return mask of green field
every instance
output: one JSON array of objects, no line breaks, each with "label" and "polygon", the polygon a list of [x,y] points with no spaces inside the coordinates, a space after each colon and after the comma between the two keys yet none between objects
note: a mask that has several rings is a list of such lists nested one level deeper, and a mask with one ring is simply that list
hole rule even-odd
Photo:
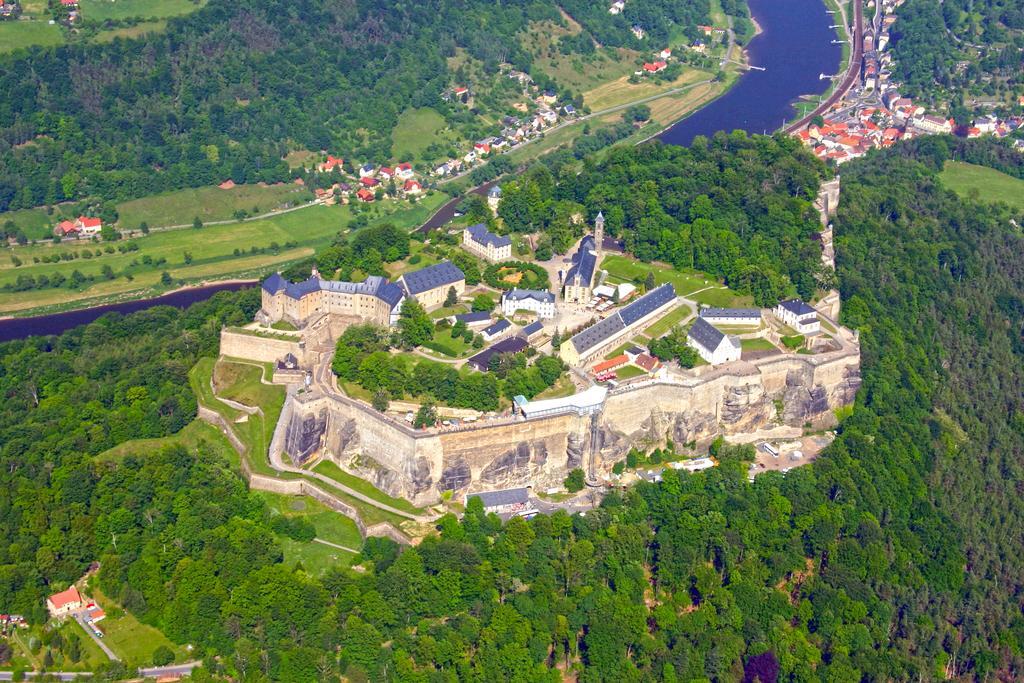
[{"label": "green field", "polygon": [[[24,209],[0,213],[0,226],[11,222],[27,236],[30,240],[47,239],[52,235],[52,226],[65,218],[71,218],[70,211],[70,205],[62,205],[55,208],[53,215],[48,215],[45,209],[40,208]],[[5,24],[0,24],[1,29]]]},{"label": "green field", "polygon": [[118,445],[96,456],[98,461],[117,461],[130,454],[139,455],[153,452],[167,446],[180,443],[193,453],[201,447],[209,449],[225,458],[228,462],[237,465],[238,456],[226,438],[216,427],[197,419],[187,425],[175,435],[161,438],[131,440]]},{"label": "green field", "polygon": [[144,221],[152,228],[179,225],[191,225],[197,215],[203,222],[232,220],[236,211],[244,211],[251,215],[258,215],[278,209],[308,203],[312,198],[312,193],[304,187],[289,183],[272,185],[242,185],[226,190],[213,186],[180,190],[129,201],[117,205],[119,217],[117,226],[123,230],[136,230]]},{"label": "green field", "polygon": [[[304,518],[315,527],[317,538],[358,551],[362,546],[362,539],[354,521],[307,497],[296,497],[260,491],[256,494],[267,504],[273,514]],[[350,566],[357,554],[316,542],[301,542],[285,537],[278,537],[284,553],[286,566],[293,567],[299,562],[311,574],[318,575],[331,566]]]},{"label": "green field", "polygon": [[398,161],[409,161],[420,160],[423,152],[432,143],[440,141],[455,141],[453,136],[442,136],[441,134],[447,126],[445,119],[433,108],[406,109],[401,115],[392,133],[392,154],[394,159]]},{"label": "green field", "polygon": [[183,647],[174,644],[161,631],[141,622],[94,586],[90,584],[89,593],[104,610],[108,616],[97,624],[104,633],[104,642],[130,667],[151,666],[153,651],[161,645],[166,647],[175,653],[175,661],[180,662],[187,658],[187,653]]},{"label": "green field", "polygon": [[741,349],[744,351],[774,351],[778,350],[776,346],[766,339],[760,338],[754,338],[752,339],[741,339]]},{"label": "green field", "polygon": [[103,30],[97,33],[92,42],[101,43],[111,42],[117,38],[128,39],[136,38],[151,33],[157,33],[162,31],[166,28],[167,22],[166,18],[152,21],[143,21],[133,25]]},{"label": "green field", "polygon": [[687,295],[699,289],[718,284],[717,279],[713,277],[697,271],[679,271],[666,266],[659,266],[654,264],[641,262],[629,256],[613,254],[605,256],[600,267],[608,272],[610,280],[616,282],[631,282],[637,284],[643,284],[649,272],[654,272],[656,285],[660,285],[668,282],[672,283],[678,295]]},{"label": "green field", "polygon": [[[18,276],[51,277],[59,273],[69,280],[75,270],[95,279],[77,290],[66,286],[18,292],[0,292],[0,313],[30,312],[34,309],[56,310],[102,302],[115,296],[155,294],[173,287],[161,285],[161,273],[167,271],[175,281],[194,282],[237,277],[262,277],[273,267],[311,256],[316,249],[327,244],[355,215],[351,206],[315,206],[263,219],[222,225],[154,232],[134,239],[140,248],[136,252],[102,254],[105,244],[71,241],[56,245],[46,243],[17,248],[12,252],[23,264],[17,267],[9,258],[0,259],[0,285],[16,283]],[[414,205],[403,201],[382,203],[370,211],[370,225],[388,222],[410,229],[422,223],[448,196],[437,192]],[[52,263],[34,263],[34,259],[65,253],[81,255],[87,248],[91,254],[100,249],[101,256]],[[102,268],[108,264],[116,277],[103,279]],[[185,264],[186,251],[193,257],[191,263]],[[156,265],[160,259],[167,259],[164,264]]]},{"label": "green field", "polygon": [[449,328],[435,328],[432,339],[425,343],[424,347],[448,357],[457,358],[467,356],[476,351],[471,345],[466,343],[461,336],[456,338],[452,338]]},{"label": "green field", "polygon": [[346,472],[332,462],[324,461],[316,465],[315,471],[343,484],[377,501],[412,514],[422,514],[422,509],[414,506],[406,500],[394,498],[379,490],[368,481]]},{"label": "green field", "polygon": [[649,327],[645,329],[645,333],[653,338],[662,336],[668,332],[685,318],[693,313],[692,309],[689,306],[681,305],[672,310]]},{"label": "green field", "polygon": [[150,19],[157,19],[185,15],[197,10],[203,5],[203,1],[195,2],[188,0],[80,0],[80,4],[83,20],[90,21],[118,20],[136,17]]},{"label": "green field", "polygon": [[648,373],[641,368],[633,365],[628,365],[616,370],[616,378],[620,380],[625,380],[645,375]]},{"label": "green field", "polygon": [[939,177],[945,187],[956,192],[960,196],[969,198],[976,195],[977,199],[986,202],[1003,202],[1018,210],[1024,210],[1024,181],[996,170],[987,167],[955,161],[947,161]]},{"label": "green field", "polygon": [[32,20],[5,21],[0,23],[0,53],[9,52],[37,45],[42,46],[52,46],[63,42],[63,34],[59,26],[49,24],[47,18],[39,17]]}]

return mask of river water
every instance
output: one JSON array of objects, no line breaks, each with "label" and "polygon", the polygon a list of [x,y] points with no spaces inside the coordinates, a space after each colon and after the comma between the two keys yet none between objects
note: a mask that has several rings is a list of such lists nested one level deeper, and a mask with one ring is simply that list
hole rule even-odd
[{"label": "river water", "polygon": [[834,23],[821,0],[748,0],[751,11],[763,31],[750,41],[747,50],[751,65],[765,67],[765,71],[750,70],[726,94],[667,129],[657,138],[666,143],[688,146],[697,135],[709,136],[720,130],[742,129],[752,134],[771,133],[795,115],[793,104],[800,96],[823,94],[831,82],[819,79],[820,73],[835,74],[840,71],[841,45],[831,43],[837,35],[830,25]]},{"label": "river water", "polygon": [[[828,81],[819,79],[819,73],[835,74],[840,70],[841,46],[830,42],[837,36],[830,26],[833,22],[821,0],[748,0],[751,11],[763,31],[748,44],[747,51],[752,64],[767,70],[750,70],[726,94],[667,129],[657,137],[667,144],[689,145],[697,135],[709,136],[720,130],[742,129],[754,134],[774,131],[794,115],[793,103],[802,95],[823,93],[829,85]],[[57,334],[76,326],[88,323],[111,311],[127,313],[159,305],[183,307],[208,298],[219,291],[240,289],[245,284],[216,284],[181,291],[151,299],[131,301],[43,316],[0,320],[0,342],[35,335]],[[455,199],[442,207],[428,222],[427,229],[439,226],[451,219],[459,200]],[[484,194],[493,182],[473,191]]]}]

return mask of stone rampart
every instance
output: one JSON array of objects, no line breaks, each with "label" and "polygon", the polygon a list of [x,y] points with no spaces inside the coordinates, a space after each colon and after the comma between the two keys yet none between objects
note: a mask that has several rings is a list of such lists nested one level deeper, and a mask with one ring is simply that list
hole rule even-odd
[{"label": "stone rampart", "polygon": [[313,393],[298,401],[290,420],[299,420],[328,411],[320,454],[391,495],[422,505],[435,503],[445,490],[461,496],[464,492],[532,485],[540,489],[559,484],[571,468],[588,466],[591,452],[598,470],[607,471],[635,445],[651,449],[670,439],[677,444],[705,444],[719,435],[747,433],[777,425],[827,425],[834,421],[833,409],[852,402],[860,384],[858,347],[849,341],[840,350],[814,355],[782,354],[715,367],[706,366],[687,373],[630,384],[610,391],[597,422],[571,413],[535,419],[506,417],[445,430],[416,430],[355,400]]},{"label": "stone rampart", "polygon": [[262,362],[275,362],[290,353],[295,355],[301,365],[307,365],[304,349],[300,347],[298,337],[294,341],[225,329],[221,331],[220,350],[221,355],[230,357],[247,359]]}]

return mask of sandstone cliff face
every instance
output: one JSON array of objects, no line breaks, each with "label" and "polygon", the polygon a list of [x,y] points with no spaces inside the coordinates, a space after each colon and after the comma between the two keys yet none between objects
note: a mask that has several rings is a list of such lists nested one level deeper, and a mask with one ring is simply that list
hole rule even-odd
[{"label": "sandstone cliff face", "polygon": [[834,420],[833,409],[852,402],[861,382],[857,355],[834,354],[827,356],[777,358],[758,364],[739,364],[729,373],[709,373],[703,381],[655,383],[610,395],[596,421],[589,416],[563,415],[532,420],[509,420],[438,433],[417,432],[380,418],[374,411],[324,397],[297,409],[290,424],[286,450],[303,463],[321,448],[321,454],[392,496],[406,498],[420,505],[436,502],[444,491],[452,491],[457,497],[467,492],[530,485],[540,489],[560,484],[572,468],[589,468],[592,456],[599,472],[606,472],[634,446],[648,451],[667,442],[706,444],[721,434],[747,433],[782,423],[799,427],[809,422],[819,427]]}]

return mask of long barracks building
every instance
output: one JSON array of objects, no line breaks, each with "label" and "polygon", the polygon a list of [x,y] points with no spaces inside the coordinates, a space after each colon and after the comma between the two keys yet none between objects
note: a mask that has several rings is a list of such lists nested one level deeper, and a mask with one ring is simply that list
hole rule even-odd
[{"label": "long barracks building", "polygon": [[262,283],[262,305],[256,321],[268,325],[282,320],[301,328],[322,315],[329,314],[352,318],[386,327],[397,323],[402,302],[410,295],[426,307],[440,305],[451,286],[461,295],[465,287],[464,274],[448,261],[403,276],[399,283],[393,283],[380,276],[369,276],[362,282],[348,282],[322,279],[315,270],[307,280],[296,283],[287,282],[278,272],[272,275]]},{"label": "long barracks building", "polygon": [[676,292],[669,282],[652,290],[639,299],[620,309],[616,310],[610,315],[597,323],[579,332],[561,345],[559,355],[569,366],[579,366],[596,356],[607,352],[630,338],[639,330],[656,319],[676,302]]}]

